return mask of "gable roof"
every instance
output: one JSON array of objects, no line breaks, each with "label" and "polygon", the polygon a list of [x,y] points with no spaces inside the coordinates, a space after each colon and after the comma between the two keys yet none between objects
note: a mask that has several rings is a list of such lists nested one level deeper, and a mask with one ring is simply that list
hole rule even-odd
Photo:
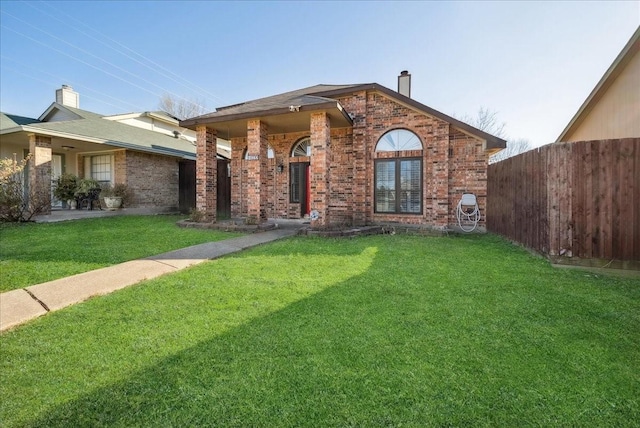
[{"label": "gable roof", "polygon": [[335,99],[340,96],[361,91],[378,91],[393,99],[431,116],[436,117],[449,123],[461,130],[486,141],[486,149],[491,150],[506,148],[506,141],[478,129],[429,107],[399,93],[376,83],[362,84],[331,85],[323,84],[313,86],[229,106],[219,108],[214,112],[179,122],[180,126],[192,128],[200,124],[211,124],[287,113],[291,111],[307,110],[307,111],[333,108],[340,110],[347,119],[348,125],[353,125],[352,120]]},{"label": "gable roof", "polygon": [[166,123],[177,126],[179,122],[179,119],[172,115],[164,111],[160,110],[156,111],[132,112],[128,113],[105,116],[102,117],[108,120],[114,120],[116,121],[125,119],[147,117],[159,120]]},{"label": "gable roof", "polygon": [[[54,103],[37,119],[23,118],[3,113],[0,125],[0,134],[5,134],[23,131],[58,137],[104,144],[116,147],[190,159],[195,159],[195,147],[189,141],[110,120],[105,119],[102,115],[56,103]],[[64,117],[72,119],[49,122],[44,121],[53,117],[57,113],[62,113]]]},{"label": "gable roof", "polygon": [[324,96],[335,96],[365,90],[380,92],[391,98],[396,100],[424,113],[442,120],[465,132],[475,136],[487,142],[486,147],[487,150],[503,149],[506,147],[506,140],[499,138],[474,127],[466,123],[445,114],[413,99],[376,83],[359,85],[349,88],[340,89],[323,93]]},{"label": "gable roof", "polygon": [[226,117],[232,115],[253,114],[278,109],[289,109],[290,106],[317,106],[326,103],[334,104],[336,100],[320,96],[314,96],[315,94],[354,87],[358,85],[325,85],[321,84],[288,92],[228,106],[220,107],[214,112],[199,116],[195,118],[188,119],[181,122],[187,122],[198,119],[206,119],[220,117]]},{"label": "gable roof", "polygon": [[555,141],[560,142],[572,134],[582,123],[587,116],[631,60],[634,56],[640,52],[640,27],[638,27],[630,39],[594,88],[565,128]]}]

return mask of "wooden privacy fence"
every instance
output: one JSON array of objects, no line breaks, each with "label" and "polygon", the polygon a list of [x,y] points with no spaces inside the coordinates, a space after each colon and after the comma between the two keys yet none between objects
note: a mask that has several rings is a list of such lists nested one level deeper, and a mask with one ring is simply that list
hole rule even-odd
[{"label": "wooden privacy fence", "polygon": [[[488,170],[487,203],[487,228],[548,256],[557,263],[600,265],[606,262],[610,266],[640,269],[640,138],[550,144],[491,165]],[[592,259],[585,263],[583,259]]]}]

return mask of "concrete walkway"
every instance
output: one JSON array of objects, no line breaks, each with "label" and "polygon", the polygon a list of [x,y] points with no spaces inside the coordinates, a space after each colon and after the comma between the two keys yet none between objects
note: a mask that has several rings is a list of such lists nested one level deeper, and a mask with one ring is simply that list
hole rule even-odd
[{"label": "concrete walkway", "polygon": [[300,223],[290,223],[271,230],[216,242],[210,242],[194,246],[83,273],[72,276],[11,291],[0,294],[0,332],[45,314],[83,301],[94,296],[104,295],[128,286],[194,265],[251,247],[295,235],[300,227]]}]

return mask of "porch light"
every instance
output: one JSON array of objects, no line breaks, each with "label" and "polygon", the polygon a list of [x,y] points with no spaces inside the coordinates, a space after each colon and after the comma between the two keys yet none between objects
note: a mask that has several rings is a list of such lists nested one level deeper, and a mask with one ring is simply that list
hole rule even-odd
[{"label": "porch light", "polygon": [[278,164],[277,167],[277,171],[280,175],[282,173],[284,169],[284,165],[282,164]]},{"label": "porch light", "polygon": [[74,146],[66,145],[62,145],[62,149],[66,151],[68,151],[75,148]]}]

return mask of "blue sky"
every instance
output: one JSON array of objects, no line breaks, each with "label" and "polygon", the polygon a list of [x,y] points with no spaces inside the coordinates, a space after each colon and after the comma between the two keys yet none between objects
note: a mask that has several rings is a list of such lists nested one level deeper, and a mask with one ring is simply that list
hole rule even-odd
[{"label": "blue sky", "polygon": [[496,2],[217,2],[123,1],[17,2],[1,0],[0,23],[0,109],[5,112],[37,118],[54,100],[55,89],[67,83],[80,93],[80,108],[104,114],[113,114],[157,109],[160,97],[166,93],[202,101],[210,112],[218,107],[322,83],[335,84],[375,82],[396,90],[398,72],[408,69],[412,76],[412,98],[451,116],[475,115],[481,106],[497,112],[509,138],[527,138],[535,147],[554,141],[640,24],[640,1]]}]

